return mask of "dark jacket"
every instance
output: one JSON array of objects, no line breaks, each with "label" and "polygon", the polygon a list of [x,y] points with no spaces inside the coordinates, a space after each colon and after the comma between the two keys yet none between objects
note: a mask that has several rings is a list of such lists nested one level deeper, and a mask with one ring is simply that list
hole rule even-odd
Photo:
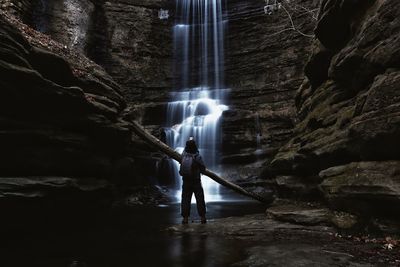
[{"label": "dark jacket", "polygon": [[193,177],[183,177],[183,180],[190,179],[200,180],[201,174],[201,172],[205,171],[206,168],[202,158],[198,151],[194,154],[184,151],[182,154],[182,157],[184,157],[186,153],[192,156],[194,160],[193,163]]}]

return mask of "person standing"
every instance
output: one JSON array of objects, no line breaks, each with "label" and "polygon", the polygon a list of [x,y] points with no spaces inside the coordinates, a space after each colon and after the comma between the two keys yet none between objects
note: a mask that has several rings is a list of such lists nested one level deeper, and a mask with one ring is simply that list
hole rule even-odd
[{"label": "person standing", "polygon": [[182,161],[180,167],[179,173],[183,178],[182,190],[181,209],[181,214],[183,218],[182,224],[187,224],[190,216],[191,200],[193,193],[194,193],[196,199],[197,209],[198,213],[201,218],[201,223],[204,224],[207,222],[205,217],[206,213],[206,208],[204,196],[204,191],[201,182],[201,172],[205,171],[206,168],[201,156],[199,153],[196,143],[191,137],[186,143],[185,149],[182,154]]}]

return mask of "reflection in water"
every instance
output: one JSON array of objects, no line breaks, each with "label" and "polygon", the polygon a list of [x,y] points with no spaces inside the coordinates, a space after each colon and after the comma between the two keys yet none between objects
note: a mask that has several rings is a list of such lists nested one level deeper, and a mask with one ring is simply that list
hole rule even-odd
[{"label": "reflection in water", "polygon": [[185,233],[178,237],[172,245],[170,255],[173,260],[172,266],[181,267],[204,267],[227,266],[244,258],[243,247],[239,241],[231,240],[227,240],[210,236],[193,233]]},{"label": "reflection in water", "polygon": [[181,236],[179,241],[176,243],[178,243],[174,248],[173,254],[174,258],[178,261],[174,263],[180,266],[188,266],[199,267],[206,266],[207,252],[207,236],[194,236],[189,233],[186,233]]},{"label": "reflection in water", "polygon": [[[122,267],[145,266],[180,267],[204,267],[227,266],[244,258],[243,252],[246,246],[242,242],[193,232],[185,235],[171,234],[164,229],[180,222],[179,205],[171,205],[164,207],[137,207],[126,210],[87,210],[81,213],[57,209],[45,215],[38,216],[43,206],[34,211],[35,216],[29,216],[28,212],[21,212],[20,224],[2,225],[7,217],[3,217],[0,223],[0,235],[2,239],[0,250],[3,256],[1,266],[10,267],[16,266],[43,267]],[[256,202],[227,202],[209,203],[209,224],[213,224],[213,219],[255,213],[263,212],[265,207]],[[29,227],[23,226],[25,222],[29,222]],[[195,224],[203,227],[196,220]],[[188,228],[195,227],[189,223]]]}]

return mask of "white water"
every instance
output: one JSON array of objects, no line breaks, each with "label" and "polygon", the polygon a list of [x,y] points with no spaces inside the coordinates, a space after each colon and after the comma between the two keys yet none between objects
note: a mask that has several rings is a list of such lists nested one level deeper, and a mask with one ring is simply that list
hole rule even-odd
[{"label": "white water", "polygon": [[[176,0],[176,23],[173,29],[175,58],[175,74],[178,78],[175,84],[175,92],[171,92],[171,101],[168,105],[166,135],[167,143],[178,151],[182,153],[186,142],[190,137],[194,137],[207,168],[215,170],[218,163],[218,154],[221,136],[219,123],[222,112],[228,109],[224,102],[227,91],[224,87],[224,30],[225,26],[223,6],[220,0]],[[202,180],[206,201],[221,201],[220,186],[209,178],[203,175]],[[178,173],[179,163],[173,162],[173,175],[176,180],[177,187],[176,198],[180,199],[181,178]]]}]

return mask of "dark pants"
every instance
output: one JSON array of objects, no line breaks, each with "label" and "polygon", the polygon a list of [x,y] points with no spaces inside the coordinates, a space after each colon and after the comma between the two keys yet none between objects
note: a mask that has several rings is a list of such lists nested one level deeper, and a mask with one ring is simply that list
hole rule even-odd
[{"label": "dark pants", "polygon": [[191,203],[192,194],[194,193],[196,200],[197,208],[199,216],[205,216],[206,212],[206,207],[204,197],[204,192],[201,183],[200,179],[185,179],[184,177],[183,181],[182,190],[181,211],[181,215],[184,217],[189,217],[190,213]]}]

